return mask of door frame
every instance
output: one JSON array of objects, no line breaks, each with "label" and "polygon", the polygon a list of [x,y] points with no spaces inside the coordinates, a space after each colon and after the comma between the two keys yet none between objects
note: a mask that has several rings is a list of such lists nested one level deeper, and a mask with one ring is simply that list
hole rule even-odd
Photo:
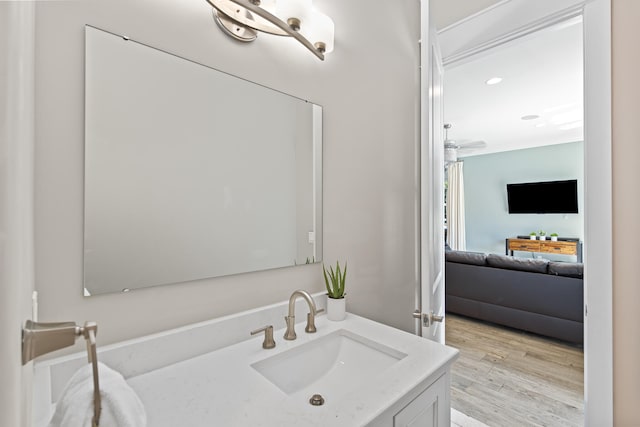
[{"label": "door frame", "polygon": [[3,212],[0,216],[0,250],[4,258],[0,264],[0,340],[4,349],[0,353],[0,382],[2,386],[0,402],[0,426],[31,426],[31,392],[32,364],[23,366],[21,361],[22,347],[21,331],[24,319],[34,318],[31,305],[34,286],[34,175],[35,59],[35,2],[0,2],[0,59],[0,99],[4,104],[0,110],[0,156],[4,158],[3,169],[0,175],[0,203],[3,207]]},{"label": "door frame", "polygon": [[[439,48],[437,34],[432,25],[431,0],[420,0],[421,37],[420,42],[420,140],[419,148],[420,210],[418,215],[420,239],[419,254],[419,280],[416,292],[415,313],[418,313],[415,334],[443,344],[445,339],[445,324],[442,320],[445,314],[444,265],[444,196],[442,192],[444,181],[443,109],[442,86],[443,69],[441,52]],[[434,321],[441,316],[440,320]]]},{"label": "door frame", "polygon": [[[583,16],[584,83],[584,165],[585,177],[584,194],[590,194],[585,200],[585,243],[584,247],[585,281],[584,349],[585,359],[585,426],[613,425],[613,364],[612,255],[612,175],[611,154],[612,150],[611,105],[611,0],[538,0],[534,3],[527,0],[504,0],[493,6],[441,30],[439,36],[445,64],[445,79],[447,65],[470,57],[575,16]],[[424,40],[425,28],[420,30]],[[422,74],[429,72],[423,68]]]}]

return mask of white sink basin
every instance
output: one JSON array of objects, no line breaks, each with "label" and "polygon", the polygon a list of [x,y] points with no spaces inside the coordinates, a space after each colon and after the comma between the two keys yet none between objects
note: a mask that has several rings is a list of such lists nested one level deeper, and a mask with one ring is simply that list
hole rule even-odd
[{"label": "white sink basin", "polygon": [[308,399],[312,394],[321,394],[328,404],[332,400],[357,388],[362,388],[363,384],[408,355],[346,330],[340,329],[320,338],[308,342],[290,350],[252,364],[251,366],[271,382],[288,395],[298,394]]}]

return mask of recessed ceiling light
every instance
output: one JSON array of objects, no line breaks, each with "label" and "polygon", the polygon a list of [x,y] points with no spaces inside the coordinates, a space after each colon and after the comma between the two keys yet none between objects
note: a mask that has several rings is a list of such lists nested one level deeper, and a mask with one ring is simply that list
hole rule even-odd
[{"label": "recessed ceiling light", "polygon": [[544,123],[538,123],[534,126],[537,128],[541,128],[546,126],[546,124]]},{"label": "recessed ceiling light", "polygon": [[494,85],[500,83],[503,79],[499,77],[494,77],[489,79],[484,82],[488,85]]},{"label": "recessed ceiling light", "polygon": [[534,120],[539,118],[541,116],[537,115],[526,115],[521,117],[521,120]]}]

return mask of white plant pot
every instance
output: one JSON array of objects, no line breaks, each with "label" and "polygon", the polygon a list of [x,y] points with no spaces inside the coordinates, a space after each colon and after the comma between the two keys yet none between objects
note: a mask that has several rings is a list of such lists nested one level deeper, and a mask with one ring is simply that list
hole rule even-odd
[{"label": "white plant pot", "polygon": [[546,236],[541,236],[540,235],[539,240],[544,241],[546,240]]},{"label": "white plant pot", "polygon": [[532,235],[530,236],[530,240],[536,240],[536,236]]},{"label": "white plant pot", "polygon": [[345,319],[346,315],[346,298],[335,299],[327,297],[327,316],[328,320],[335,321],[341,321]]},{"label": "white plant pot", "polygon": [[558,237],[556,236],[551,236],[551,241],[555,241],[554,242],[558,241]]}]

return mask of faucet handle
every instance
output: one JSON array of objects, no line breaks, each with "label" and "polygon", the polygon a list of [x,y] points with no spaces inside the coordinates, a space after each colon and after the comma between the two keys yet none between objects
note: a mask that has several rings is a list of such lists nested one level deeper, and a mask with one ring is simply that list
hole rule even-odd
[{"label": "faucet handle", "polygon": [[260,333],[265,332],[264,340],[262,346],[265,349],[270,349],[275,348],[276,344],[273,337],[273,325],[268,325],[256,330],[250,332],[251,335],[255,335]]},{"label": "faucet handle", "polygon": [[305,332],[310,333],[314,333],[318,330],[317,329],[315,325],[315,315],[324,311],[324,309],[318,309],[320,310],[315,310],[315,312],[311,311],[307,314],[307,324],[305,328]]}]

